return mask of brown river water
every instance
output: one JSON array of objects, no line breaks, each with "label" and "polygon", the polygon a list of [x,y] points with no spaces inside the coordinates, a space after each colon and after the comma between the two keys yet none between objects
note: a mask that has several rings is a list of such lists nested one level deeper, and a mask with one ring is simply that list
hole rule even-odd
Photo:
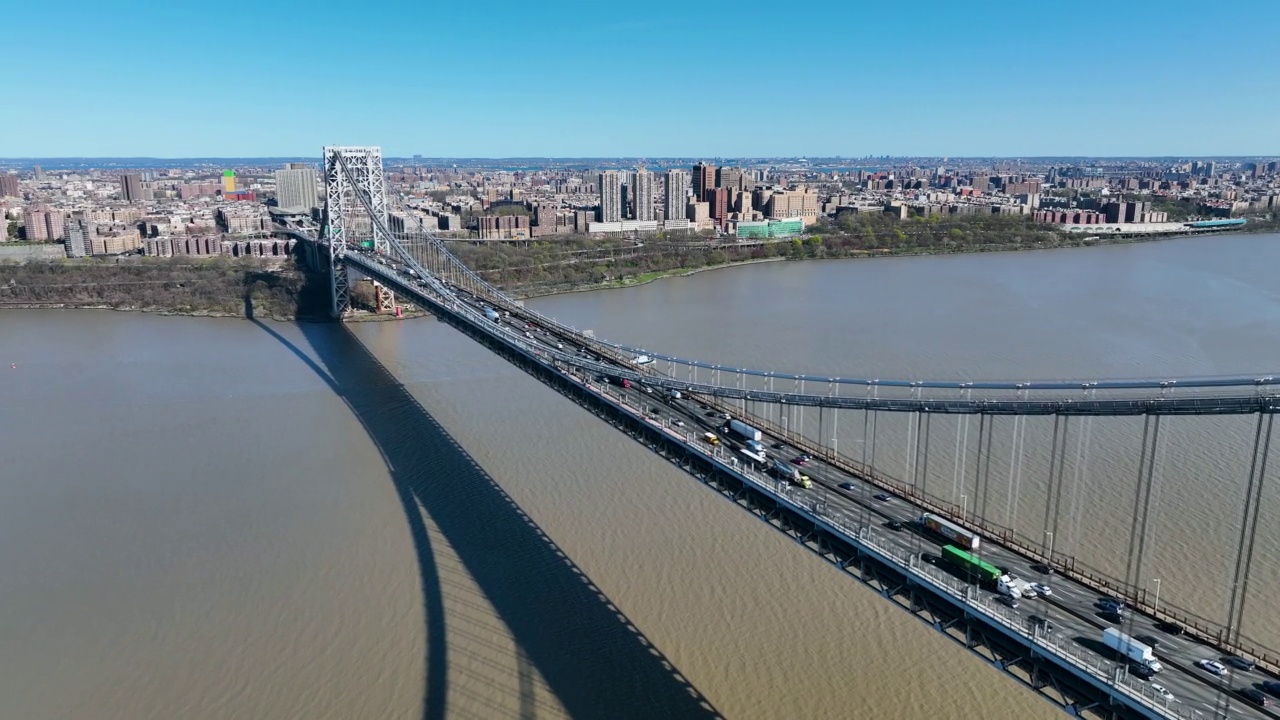
[{"label": "brown river water", "polygon": [[[8,311],[0,317],[0,696],[14,718],[247,718],[634,717],[697,716],[710,707],[727,717],[1052,717],[1055,708],[569,402],[447,327],[426,320],[341,327],[162,317],[96,311]],[[1280,237],[1257,235],[1049,252],[756,265],[670,279],[637,288],[530,300],[529,305],[598,334],[708,361],[829,374],[982,378],[1196,375],[1275,370],[1280,361],[1280,293],[1270,278],[1280,256]],[[1146,575],[1165,578],[1162,598],[1210,617],[1223,617],[1252,427],[1246,419],[1171,421]],[[1087,470],[1071,467],[1073,512],[1058,527],[1057,549],[1104,571],[1124,574],[1139,421],[1098,420]],[[1033,539],[1041,533],[1046,425],[1031,423],[1016,494],[995,483],[987,512]],[[1274,482],[1266,498],[1245,632],[1277,647]],[[958,425],[934,418],[929,468],[918,472],[926,492],[950,499],[970,483],[954,461]],[[907,472],[905,416],[877,419],[877,466],[896,476]],[[841,453],[859,455],[863,421],[852,414],[838,425]]]}]

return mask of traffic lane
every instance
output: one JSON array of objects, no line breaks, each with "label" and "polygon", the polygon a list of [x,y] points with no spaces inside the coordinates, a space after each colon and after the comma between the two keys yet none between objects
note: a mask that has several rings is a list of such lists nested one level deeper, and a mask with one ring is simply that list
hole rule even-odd
[{"label": "traffic lane", "polygon": [[[1023,600],[1023,607],[1036,608],[1038,614],[1054,623],[1056,635],[1083,638],[1091,645],[1099,642],[1102,629],[1109,625],[1095,621],[1096,608],[1091,603],[1086,605],[1078,601],[1064,601],[1057,588],[1052,595],[1031,600]],[[1157,654],[1165,666],[1165,670],[1147,681],[1158,683],[1165,687],[1182,703],[1204,702],[1209,704],[1222,698],[1220,689],[1206,686],[1196,682],[1197,678],[1179,673],[1180,663],[1174,663],[1165,655]],[[1131,635],[1143,633],[1144,628],[1126,628],[1122,630]]]},{"label": "traffic lane", "polygon": [[[1041,615],[1058,625],[1058,633],[1085,640],[1081,645],[1104,661],[1121,664],[1094,651],[1104,629],[1111,625],[1095,614],[1099,610],[1095,605],[1100,595],[1094,591],[1060,576],[1054,576],[1065,582],[1050,584],[1053,594],[1048,598],[1024,599],[1015,614],[1024,618],[1042,609]],[[856,524],[861,524],[866,511],[900,520],[914,520],[918,509],[897,497],[886,503],[872,499],[863,501],[864,492],[874,488],[868,483],[848,479],[842,472],[824,464],[811,463],[805,468],[811,477],[824,483],[850,482],[855,487],[852,492],[835,487],[828,500]],[[1201,682],[1202,677],[1176,672],[1158,674],[1152,681],[1162,683],[1180,702],[1199,702],[1211,707],[1215,704],[1258,711],[1230,694],[1230,689],[1241,685],[1230,682]],[[937,549],[941,547],[936,541],[917,532],[902,531],[884,536],[880,529],[873,529],[901,551],[912,552],[923,544]],[[1190,642],[1174,644],[1165,650],[1163,641],[1155,653],[1162,659],[1170,659],[1179,671],[1185,662],[1191,668],[1196,657]],[[1018,573],[1019,564],[1028,564],[1026,559],[1014,552],[989,543],[984,549],[983,557]],[[1123,629],[1129,634],[1150,634],[1158,638],[1160,633],[1152,619],[1141,616],[1144,622],[1126,623]],[[1033,571],[1032,577],[1039,581],[1047,580]],[[1064,614],[1051,612],[1058,605]],[[989,595],[997,595],[989,591],[981,590]]]},{"label": "traffic lane", "polygon": [[[814,460],[800,468],[815,480],[815,488],[807,490],[799,487],[791,489],[795,495],[827,500],[828,510],[849,526],[880,525],[879,518],[892,518],[901,521],[912,521],[918,518],[919,508],[896,496],[888,503],[874,500],[873,493],[881,492],[875,486],[849,476],[825,463]],[[1058,626],[1058,634],[1086,640],[1080,645],[1106,662],[1115,662],[1095,651],[1106,623],[1089,619],[1096,613],[1095,603],[1099,596],[1095,591],[1057,576],[1063,582],[1052,584],[1059,600],[1024,600],[1022,607],[1010,614],[1025,618],[1039,610]],[[1193,675],[1162,673],[1156,677],[1180,702],[1198,703],[1207,709],[1229,707],[1236,711],[1244,709],[1243,701],[1228,694],[1229,682],[1216,686],[1211,683],[1202,683]],[[692,403],[667,398],[659,404],[671,412],[683,416],[688,426],[699,431],[718,432],[722,419],[718,413]],[[894,532],[878,527],[871,527],[878,537],[905,554],[918,552],[922,547],[940,550],[941,545],[920,533],[911,531]],[[984,549],[983,556],[1012,570],[1029,564],[1025,557],[989,542]],[[634,387],[627,389],[612,387],[634,407],[647,409],[649,405],[658,405],[658,398]],[[1140,625],[1129,634],[1141,631],[1157,632],[1152,621],[1150,628]],[[1063,610],[1056,614],[1050,609],[1056,605],[1069,606],[1074,613]],[[840,482],[850,482],[855,490],[846,491],[837,487]],[[725,443],[725,450],[732,453],[733,445]],[[1170,654],[1157,651],[1157,655],[1164,658]],[[795,450],[785,445],[783,451]]]}]

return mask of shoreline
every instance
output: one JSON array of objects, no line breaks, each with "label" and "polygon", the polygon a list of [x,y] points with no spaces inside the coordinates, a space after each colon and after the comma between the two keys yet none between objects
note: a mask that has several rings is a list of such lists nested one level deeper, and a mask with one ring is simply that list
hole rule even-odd
[{"label": "shoreline", "polygon": [[[105,305],[94,305],[50,302],[12,303],[0,303],[0,311],[7,310],[99,310],[116,312],[152,314],[168,317],[181,317],[227,319],[250,319],[241,313],[229,313],[220,311],[202,310],[182,311],[160,308],[116,307]],[[415,319],[423,317],[431,317],[430,313],[419,311],[404,314],[400,319],[392,315],[380,315],[363,311],[346,318],[345,322],[378,322]],[[327,315],[310,315],[287,317],[265,314],[256,315],[251,319],[277,322],[310,323],[323,323],[332,321]]]},{"label": "shoreline", "polygon": [[[1087,236],[1083,233],[1072,233],[1064,242],[1050,246],[1002,245],[976,245],[939,249],[913,249],[895,250],[887,248],[855,251],[840,256],[810,257],[775,256],[764,258],[754,258],[696,267],[680,267],[650,272],[596,284],[555,288],[512,288],[505,291],[512,297],[521,301],[552,296],[640,287],[666,278],[691,276],[700,273],[754,264],[793,261],[854,260],[896,257],[913,257],[996,252],[1022,252],[1080,248],[1157,242],[1191,237],[1244,235],[1280,232],[1273,228],[1260,228],[1156,235],[1133,235],[1118,237]],[[141,312],[168,316],[247,319],[244,314],[212,310],[179,310],[151,307],[145,308],[51,302],[0,302],[0,310],[17,309],[111,310],[118,312]],[[348,322],[378,322],[431,316],[425,311],[405,312],[402,318],[360,311],[344,320]],[[330,322],[327,315],[280,316],[264,314],[255,319],[283,322]]]},{"label": "shoreline", "polygon": [[[897,251],[891,249],[863,250],[840,256],[816,257],[785,257],[755,258],[693,268],[676,268],[665,271],[655,271],[637,276],[645,279],[630,282],[618,280],[597,284],[541,291],[535,288],[526,293],[517,287],[506,291],[514,298],[524,300],[585,292],[602,291],[642,286],[665,278],[689,276],[702,272],[760,263],[788,261],[862,260],[893,257],[914,257],[1001,252],[1026,252],[1149,243],[1192,237],[1245,235],[1268,233],[1280,233],[1280,229],[1232,230],[1152,235],[1133,235],[1105,237],[1072,233],[1083,237],[1059,244],[1043,247],[1016,245],[974,245],[945,250],[918,249]],[[1087,242],[1085,238],[1097,238]]]},{"label": "shoreline", "polygon": [[746,260],[692,268],[674,268],[669,270],[648,272],[638,276],[642,279],[632,281],[622,280],[614,280],[603,283],[541,292],[523,293],[517,288],[507,292],[513,297],[521,300],[577,293],[630,288],[649,284],[665,278],[689,276],[705,272],[746,265],[788,261],[787,257],[772,257],[768,258],[755,258]]}]

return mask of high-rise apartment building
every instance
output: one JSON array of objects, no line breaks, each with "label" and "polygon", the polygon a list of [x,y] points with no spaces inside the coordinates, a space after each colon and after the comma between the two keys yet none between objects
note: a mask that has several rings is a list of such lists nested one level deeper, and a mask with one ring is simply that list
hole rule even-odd
[{"label": "high-rise apartment building", "polygon": [[726,167],[722,167],[716,170],[716,187],[726,188],[732,193],[743,189],[744,185],[744,171],[740,168]]},{"label": "high-rise apartment building", "polygon": [[709,212],[711,219],[723,229],[727,227],[729,208],[729,190],[725,188],[708,188],[705,192],[705,199],[709,205]]},{"label": "high-rise apartment building", "polygon": [[235,172],[232,170],[225,170],[222,175],[222,189],[224,194],[234,192],[237,190]]},{"label": "high-rise apartment building", "polygon": [[23,224],[25,232],[25,238],[29,241],[43,241],[48,239],[47,229],[44,210],[33,207],[24,210]]},{"label": "high-rise apartment building", "polygon": [[665,194],[664,215],[667,220],[684,218],[686,214],[686,198],[689,188],[689,175],[685,170],[671,169],[666,172],[665,183]]},{"label": "high-rise apartment building", "polygon": [[67,223],[66,228],[65,255],[70,258],[77,258],[92,254],[92,247],[93,225],[86,218],[84,212],[76,212]]},{"label": "high-rise apartment building", "polygon": [[21,197],[19,181],[17,175],[9,173],[0,173],[0,197]]},{"label": "high-rise apartment building", "polygon": [[634,219],[641,221],[649,221],[654,220],[654,177],[652,172],[641,167],[635,173],[631,194],[634,200]]},{"label": "high-rise apartment building", "polygon": [[301,212],[308,212],[317,204],[317,183],[315,171],[309,168],[299,169],[290,168],[275,171],[277,205],[282,210]]},{"label": "high-rise apartment building", "polygon": [[143,199],[142,177],[139,173],[127,173],[120,176],[121,191],[123,199],[127,202],[131,202],[138,201]]},{"label": "high-rise apartment building", "polygon": [[618,171],[610,170],[599,174],[600,202],[600,222],[618,222],[622,220],[622,175]]},{"label": "high-rise apartment building", "polygon": [[715,183],[716,170],[715,166],[700,162],[693,166],[692,181],[693,194],[696,200],[700,201],[705,200],[706,191],[714,187]]},{"label": "high-rise apartment building", "polygon": [[42,206],[27,209],[24,213],[24,225],[26,233],[26,239],[32,241],[43,241],[58,240],[63,237],[65,230],[64,216],[61,211]]}]

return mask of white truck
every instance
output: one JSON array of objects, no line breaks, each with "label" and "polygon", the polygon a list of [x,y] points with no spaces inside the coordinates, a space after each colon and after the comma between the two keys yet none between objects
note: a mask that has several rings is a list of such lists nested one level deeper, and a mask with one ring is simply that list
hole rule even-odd
[{"label": "white truck", "polygon": [[1001,575],[997,582],[997,592],[1003,595],[1007,595],[1013,598],[1023,598],[1021,588],[1016,585],[1014,581],[1016,579],[1008,575]]},{"label": "white truck", "polygon": [[762,439],[762,432],[758,429],[734,419],[729,419],[725,424],[724,428],[746,441],[753,441],[759,443]]},{"label": "white truck", "polygon": [[1009,574],[1004,574],[999,579],[997,583],[997,591],[1002,594],[1008,595],[1015,598],[1035,599],[1038,595],[1032,587],[1030,582],[1019,578],[1015,575]]},{"label": "white truck", "polygon": [[1152,648],[1138,641],[1114,628],[1108,628],[1103,631],[1102,640],[1105,645],[1116,653],[1119,657],[1132,663],[1143,665],[1155,672],[1159,672],[1164,669],[1152,652]]}]

